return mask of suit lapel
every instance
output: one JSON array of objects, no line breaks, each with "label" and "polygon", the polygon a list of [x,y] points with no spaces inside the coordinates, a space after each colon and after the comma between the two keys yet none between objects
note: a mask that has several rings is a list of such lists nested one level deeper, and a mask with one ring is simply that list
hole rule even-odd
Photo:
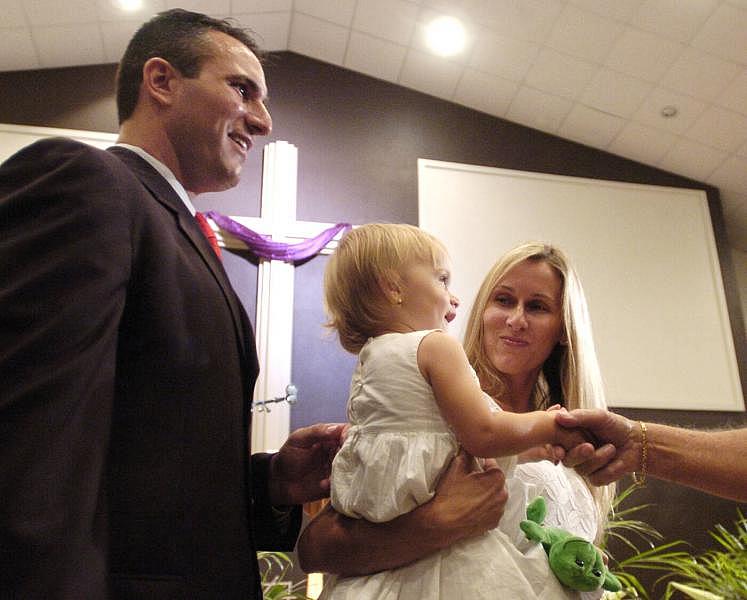
[{"label": "suit lapel", "polygon": [[230,309],[242,352],[242,358],[246,360],[246,343],[244,311],[223,267],[221,262],[215,254],[184,203],[174,189],[150,164],[135,153],[123,148],[114,146],[107,150],[117,156],[133,173],[150,193],[153,198],[172,212],[182,234],[186,237],[208,267],[216,281],[222,290]]}]

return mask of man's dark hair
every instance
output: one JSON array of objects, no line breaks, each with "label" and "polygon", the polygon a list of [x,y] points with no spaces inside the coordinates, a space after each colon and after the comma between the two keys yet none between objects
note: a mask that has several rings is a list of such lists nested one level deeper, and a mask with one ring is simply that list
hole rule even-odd
[{"label": "man's dark hair", "polygon": [[198,76],[204,60],[211,57],[215,48],[205,34],[211,31],[222,32],[238,40],[261,59],[261,51],[254,40],[247,31],[234,25],[228,20],[215,19],[203,14],[191,12],[181,9],[173,9],[160,13],[141,26],[130,41],[119,64],[116,80],[116,94],[118,113],[118,119],[120,124],[129,118],[133,113],[138,100],[144,63],[156,56],[167,61],[186,77],[193,78]]}]

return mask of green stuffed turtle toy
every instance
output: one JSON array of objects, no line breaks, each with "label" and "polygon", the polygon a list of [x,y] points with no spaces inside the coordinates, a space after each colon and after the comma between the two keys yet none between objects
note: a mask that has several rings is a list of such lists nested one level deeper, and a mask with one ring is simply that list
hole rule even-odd
[{"label": "green stuffed turtle toy", "polygon": [[580,591],[593,591],[602,588],[609,591],[620,591],[622,587],[619,580],[609,571],[604,563],[601,552],[590,542],[559,528],[547,527],[543,525],[546,513],[545,499],[540,495],[527,505],[527,519],[519,524],[528,539],[541,543],[548,556],[550,568],[561,583],[572,589]]}]

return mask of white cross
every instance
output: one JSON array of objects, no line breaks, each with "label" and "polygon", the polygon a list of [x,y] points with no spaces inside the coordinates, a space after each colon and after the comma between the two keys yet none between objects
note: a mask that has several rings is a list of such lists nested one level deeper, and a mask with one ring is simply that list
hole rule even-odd
[{"label": "white cross", "polygon": [[[260,367],[260,374],[255,387],[254,402],[284,396],[286,387],[291,381],[293,322],[294,265],[283,261],[260,259],[259,264],[255,334]],[[230,217],[235,221],[263,235],[270,235],[275,242],[296,243],[313,238],[335,224],[331,223],[296,221],[296,202],[298,150],[293,144],[278,140],[264,147],[261,208],[261,217]],[[252,452],[277,450],[285,441],[290,431],[290,406],[285,402],[273,404],[271,412],[255,411],[252,418]],[[246,244],[211,223],[221,246],[231,249],[246,249]],[[342,234],[338,234],[321,252],[328,253],[333,250]],[[299,389],[300,402],[305,401],[303,389]]]}]

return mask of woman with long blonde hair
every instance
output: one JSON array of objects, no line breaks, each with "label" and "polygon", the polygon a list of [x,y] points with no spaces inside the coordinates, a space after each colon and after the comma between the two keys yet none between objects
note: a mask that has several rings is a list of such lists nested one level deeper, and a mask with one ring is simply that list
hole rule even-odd
[{"label": "woman with long blonde hair", "polygon": [[[466,329],[464,345],[468,357],[479,378],[481,386],[504,410],[520,413],[557,406],[570,410],[577,408],[606,408],[604,389],[594,345],[591,323],[584,292],[577,274],[566,255],[558,248],[542,242],[528,242],[511,249],[498,260],[486,275],[474,301]],[[579,529],[578,534],[593,538],[599,543],[614,492],[614,485],[598,488],[589,486],[571,470],[545,462],[517,466],[517,478],[533,483],[549,497],[550,519],[555,516],[558,522],[552,525]],[[533,460],[544,457],[536,452],[525,457]],[[553,451],[548,449],[547,458],[554,459]],[[594,515],[589,501],[593,498]]]}]

